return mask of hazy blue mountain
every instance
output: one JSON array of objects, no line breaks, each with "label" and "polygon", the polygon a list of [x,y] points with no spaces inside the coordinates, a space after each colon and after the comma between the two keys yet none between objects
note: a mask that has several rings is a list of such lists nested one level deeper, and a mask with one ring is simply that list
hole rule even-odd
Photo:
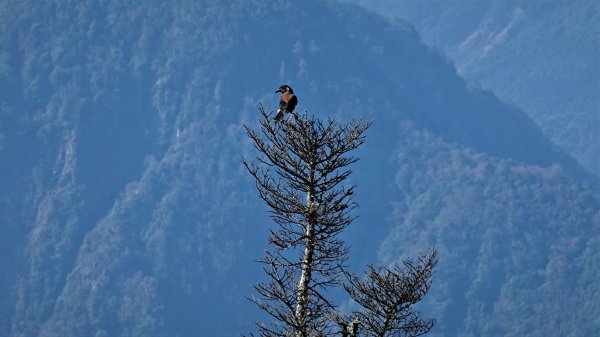
[{"label": "hazy blue mountain", "polygon": [[480,335],[585,336],[599,328],[598,253],[600,210],[596,181],[574,159],[557,149],[522,111],[465,82],[447,60],[421,43],[418,34],[404,22],[392,22],[360,8],[323,1],[153,1],[137,4],[124,1],[5,1],[0,7],[0,305],[0,336],[234,335],[251,330],[260,313],[244,297],[252,295],[251,285],[264,278],[256,261],[262,254],[270,222],[241,163],[241,157],[255,155],[241,124],[257,125],[258,104],[276,105],[275,88],[288,82],[299,96],[299,111],[345,119],[363,116],[374,120],[351,181],[358,185],[359,219],[344,235],[352,249],[351,269],[359,271],[366,262],[391,262],[435,244],[441,249],[438,278],[424,311],[439,320],[433,333],[446,336]]},{"label": "hazy blue mountain", "polygon": [[415,130],[407,124],[402,130],[395,161],[398,167],[395,182],[397,194],[391,222],[397,224],[383,242],[379,251],[381,259],[389,264],[405,254],[412,255],[423,246],[433,243],[440,251],[439,274],[426,307],[439,319],[437,328],[431,336],[591,336],[597,333],[600,321],[588,314],[597,310],[598,290],[596,263],[600,255],[597,248],[600,222],[600,198],[585,187],[566,178],[559,167],[541,167],[502,160],[446,143],[427,132]]},{"label": "hazy blue mountain", "polygon": [[600,109],[600,2],[593,0],[505,0],[455,1],[428,0],[420,1],[406,0],[392,1],[388,0],[370,1],[354,0],[362,5],[384,15],[400,17],[413,23],[426,43],[441,50],[454,61],[460,73],[470,80],[490,89],[504,100],[512,102],[529,114],[549,137],[554,142],[572,154],[591,171],[600,177]]}]

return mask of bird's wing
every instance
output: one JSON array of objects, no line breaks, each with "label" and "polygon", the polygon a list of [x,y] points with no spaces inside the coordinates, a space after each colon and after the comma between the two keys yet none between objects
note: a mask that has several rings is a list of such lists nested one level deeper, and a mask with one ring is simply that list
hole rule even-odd
[{"label": "bird's wing", "polygon": [[287,110],[290,112],[292,112],[297,104],[298,102],[297,96],[293,95],[291,95],[291,97],[288,102],[288,105]]}]

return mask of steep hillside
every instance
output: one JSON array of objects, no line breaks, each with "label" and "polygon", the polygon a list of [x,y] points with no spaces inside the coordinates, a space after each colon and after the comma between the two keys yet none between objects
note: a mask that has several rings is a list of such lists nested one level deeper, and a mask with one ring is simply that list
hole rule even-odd
[{"label": "steep hillside", "polygon": [[437,0],[417,1],[363,1],[354,1],[383,15],[400,17],[413,23],[427,44],[439,49],[451,58],[463,76],[491,90],[504,100],[512,102],[524,110],[536,121],[551,140],[572,154],[591,171],[600,176],[600,114],[600,20],[600,4],[595,0],[503,1],[494,0],[474,1],[441,1]]},{"label": "steep hillside", "polygon": [[397,224],[383,242],[379,252],[383,261],[391,263],[403,255],[413,255],[424,246],[433,245],[441,252],[438,275],[426,307],[432,311],[439,324],[431,336],[592,336],[600,329],[594,307],[598,300],[598,270],[594,265],[600,256],[597,248],[600,225],[600,199],[597,193],[591,193],[587,187],[569,179],[558,166],[543,167],[494,158],[463,148],[447,144],[423,130],[416,130],[410,125],[402,125],[395,160],[397,171],[395,179],[396,194],[391,222]]},{"label": "steep hillside", "polygon": [[[405,215],[426,216],[413,202],[427,189],[446,201],[437,187],[471,188],[471,164],[460,165],[414,188],[393,186],[394,178],[414,180],[426,166],[441,172],[449,164],[448,147],[487,160],[490,171],[509,172],[537,168],[536,174],[483,175],[478,184],[523,185],[529,194],[510,193],[502,199],[514,206],[464,222],[464,213],[451,213],[445,220],[445,229],[467,234],[475,227],[505,222],[508,212],[529,212],[530,193],[550,201],[543,210],[569,205],[575,215],[568,223],[586,244],[598,239],[598,206],[587,175],[572,158],[556,150],[524,112],[500,102],[493,94],[466,85],[451,64],[419,42],[419,36],[407,25],[391,22],[358,8],[317,1],[296,2],[228,1],[214,2],[154,1],[137,4],[117,0],[88,2],[27,0],[0,5],[0,230],[0,335],[28,336],[203,335],[234,335],[249,330],[260,315],[244,297],[251,295],[251,284],[263,278],[255,261],[262,253],[269,221],[239,160],[253,151],[242,131],[242,123],[256,124],[257,103],[275,104],[273,90],[283,83],[292,84],[300,99],[298,109],[345,118],[361,115],[375,119],[352,180],[359,185],[360,220],[347,232],[356,270],[360,263],[375,262],[380,243],[384,262],[395,260],[429,229],[404,220]],[[593,253],[542,250],[542,257],[585,265],[545,286],[543,278],[531,280],[530,287],[546,287],[550,297],[566,282],[564,297],[576,291],[573,284],[597,287]],[[448,315],[458,309],[476,311],[477,301],[433,307],[440,322],[439,334],[450,335],[463,327],[447,320]],[[505,280],[521,276],[523,255],[535,252],[526,248],[501,255],[506,266]],[[415,139],[424,154],[397,162],[398,155],[411,148],[406,142],[417,129],[433,136]],[[521,310],[535,322],[553,314],[553,308],[523,302]],[[483,193],[478,200],[464,206],[466,212],[483,213],[496,196]],[[471,279],[461,288],[439,291],[432,301],[449,301],[463,297]],[[585,308],[591,314],[599,315],[592,299],[568,302],[564,310]],[[458,241],[456,259],[477,260],[469,242]],[[565,224],[564,213],[549,213],[543,218],[550,228]],[[432,234],[420,246],[453,244]],[[454,275],[442,269],[436,282],[446,288]],[[440,202],[427,205],[433,214],[445,211],[445,204]],[[555,241],[533,235],[536,243],[551,245]],[[580,314],[584,330],[595,327]],[[409,227],[414,237],[396,235]],[[512,305],[517,297],[506,296],[500,299]],[[447,268],[458,262],[443,256]],[[389,251],[390,243],[407,249]],[[490,241],[503,232],[489,232]],[[555,240],[572,239],[568,232]]]}]

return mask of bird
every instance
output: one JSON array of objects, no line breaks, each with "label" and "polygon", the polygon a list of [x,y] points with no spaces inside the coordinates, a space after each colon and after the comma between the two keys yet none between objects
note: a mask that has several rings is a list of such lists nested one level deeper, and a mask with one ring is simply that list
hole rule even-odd
[{"label": "bird", "polygon": [[279,103],[279,108],[275,117],[273,118],[277,121],[280,121],[284,114],[293,112],[294,109],[298,102],[297,96],[294,93],[292,88],[289,85],[285,84],[276,89],[275,93],[282,93]]}]

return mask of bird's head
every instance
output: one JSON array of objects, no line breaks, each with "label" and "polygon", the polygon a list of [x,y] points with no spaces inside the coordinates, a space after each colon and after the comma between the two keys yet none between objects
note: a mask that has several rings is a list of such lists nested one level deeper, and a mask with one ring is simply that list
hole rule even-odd
[{"label": "bird's head", "polygon": [[281,93],[283,94],[288,92],[293,93],[293,91],[291,87],[287,85],[283,85],[279,87],[278,90],[275,91],[275,93]]}]

